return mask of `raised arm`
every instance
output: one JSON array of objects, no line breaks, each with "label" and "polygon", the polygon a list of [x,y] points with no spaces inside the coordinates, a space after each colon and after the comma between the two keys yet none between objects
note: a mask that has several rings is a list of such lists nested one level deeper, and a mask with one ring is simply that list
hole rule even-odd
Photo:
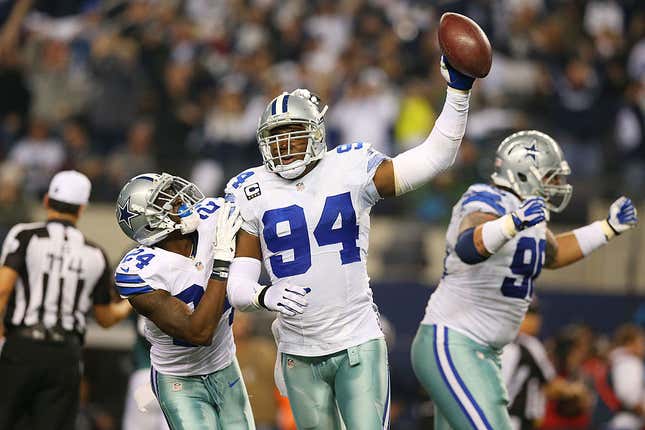
[{"label": "raised arm", "polygon": [[575,263],[588,255],[595,250],[609,242],[612,238],[634,227],[638,221],[636,209],[630,199],[623,196],[616,200],[610,207],[608,216],[605,220],[597,221],[588,225],[556,236],[548,230],[547,235],[547,242],[545,262],[545,268],[555,269]]},{"label": "raised arm", "polygon": [[442,72],[448,83],[448,87],[444,107],[428,137],[419,145],[398,155],[392,159],[383,161],[378,168],[374,176],[374,183],[381,197],[398,196],[413,190],[423,185],[448,168],[453,164],[465,131],[468,113],[470,92],[474,79],[460,73],[445,62],[442,57],[441,67]]}]

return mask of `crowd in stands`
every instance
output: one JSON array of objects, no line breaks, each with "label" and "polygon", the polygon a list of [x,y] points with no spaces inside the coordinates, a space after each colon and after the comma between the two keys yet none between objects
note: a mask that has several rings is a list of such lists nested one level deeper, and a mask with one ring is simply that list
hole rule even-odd
[{"label": "crowd in stands", "polygon": [[164,170],[192,177],[208,195],[221,192],[228,178],[247,167],[260,163],[255,138],[256,123],[267,102],[282,91],[307,86],[331,107],[326,118],[330,148],[342,142],[365,141],[391,156],[419,142],[429,132],[442,105],[445,85],[437,69],[440,53],[436,36],[438,17],[445,11],[461,12],[475,19],[489,35],[495,53],[492,73],[474,87],[467,135],[456,167],[435,181],[434,185],[387,210],[431,220],[445,219],[448,209],[470,181],[486,179],[492,166],[492,152],[502,137],[519,128],[536,128],[548,132],[562,144],[572,167],[576,189],[573,206],[584,207],[587,196],[615,194],[615,187],[639,199],[645,186],[645,11],[638,0],[543,0],[445,1],[441,2],[369,0],[308,1],[302,0],[221,0],[49,1],[19,0],[0,3],[0,163],[0,206],[13,206],[16,200],[39,198],[53,172],[70,167],[88,174],[94,185],[93,200],[113,201],[124,180],[143,171]]}]

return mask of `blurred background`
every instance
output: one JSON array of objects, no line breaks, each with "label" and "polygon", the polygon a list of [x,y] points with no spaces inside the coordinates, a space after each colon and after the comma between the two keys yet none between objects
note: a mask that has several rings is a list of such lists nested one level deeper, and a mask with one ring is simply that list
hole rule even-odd
[{"label": "blurred background", "polygon": [[[393,393],[393,429],[429,428],[432,411],[409,366],[409,346],[428,297],[441,275],[445,229],[452,205],[472,182],[489,180],[495,148],[502,138],[518,129],[533,128],[547,132],[561,144],[572,169],[573,199],[565,212],[553,217],[551,228],[557,233],[605,216],[609,203],[622,194],[630,196],[645,215],[645,4],[638,0],[473,0],[465,1],[328,0],[0,0],[0,239],[14,223],[43,218],[39,203],[53,173],[63,169],[77,169],[93,180],[92,202],[81,221],[81,229],[105,248],[114,263],[130,245],[118,229],[113,216],[117,192],[129,177],[148,171],[166,171],[193,179],[207,195],[218,195],[230,177],[261,162],[255,139],[257,121],[266,104],[280,92],[306,86],[330,106],[326,118],[328,146],[364,140],[390,156],[420,143],[430,131],[443,103],[446,88],[438,66],[440,54],[436,34],[438,18],[447,11],[463,13],[478,22],[490,39],[495,53],[491,75],[475,84],[466,136],[454,167],[431,184],[403,198],[382,202],[374,208],[369,267],[375,299],[388,325]],[[612,349],[611,335],[623,323],[645,324],[645,229],[641,226],[582,262],[558,272],[544,273],[537,283],[544,323],[540,333],[562,378],[586,381],[577,369],[588,359],[605,359]],[[134,320],[106,332],[95,327],[88,333],[82,415],[78,428],[121,429],[128,375],[138,366],[131,353],[137,339]],[[259,426],[266,429],[289,429],[288,406],[274,394],[271,374],[275,350],[268,328],[272,315],[256,314],[235,325],[240,358]],[[592,401],[576,413],[589,417],[595,412]],[[586,384],[593,399],[593,384]]]}]

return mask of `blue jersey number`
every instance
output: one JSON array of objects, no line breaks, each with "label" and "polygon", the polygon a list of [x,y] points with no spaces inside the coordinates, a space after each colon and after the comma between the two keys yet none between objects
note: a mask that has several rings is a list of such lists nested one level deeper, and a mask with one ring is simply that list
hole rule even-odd
[{"label": "blue jersey number", "polygon": [[[288,258],[284,255],[274,255],[270,257],[271,268],[276,277],[281,278],[305,273],[311,266],[311,249],[305,215],[302,206],[292,205],[287,207],[266,211],[262,219],[264,226],[263,235],[267,248],[274,253],[290,251],[294,254]],[[339,243],[343,245],[340,252],[341,264],[349,264],[360,260],[360,249],[356,244],[359,234],[359,229],[356,218],[356,214],[352,204],[350,192],[327,197],[320,219],[314,231],[314,235],[319,246],[329,245]],[[340,215],[340,226],[334,227]]]},{"label": "blue jersey number", "polygon": [[521,280],[520,285],[516,284],[518,278],[512,277],[505,277],[502,284],[501,289],[502,294],[507,297],[524,299],[532,297],[533,292],[533,280],[540,274],[544,261],[544,256],[546,244],[546,240],[540,239],[537,243],[534,238],[528,237],[521,237],[518,242],[516,250],[510,267],[513,274],[521,276]]},{"label": "blue jersey number", "polygon": [[198,205],[195,210],[199,215],[202,220],[206,219],[211,215],[217,210],[219,206],[217,206],[215,202],[213,200],[209,200],[208,202],[203,205]]},{"label": "blue jersey number", "polygon": [[151,253],[149,254],[141,254],[146,250],[143,248],[139,248],[129,253],[122,259],[122,263],[128,262],[135,258],[138,262],[136,265],[137,268],[141,269],[149,264],[149,263],[156,255]]}]

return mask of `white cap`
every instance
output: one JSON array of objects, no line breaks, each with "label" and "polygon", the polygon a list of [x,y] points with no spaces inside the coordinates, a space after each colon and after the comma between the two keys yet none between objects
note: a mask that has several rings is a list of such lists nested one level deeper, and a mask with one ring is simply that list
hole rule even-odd
[{"label": "white cap", "polygon": [[83,174],[77,171],[69,170],[57,173],[52,179],[49,186],[48,194],[49,198],[57,201],[74,205],[85,205],[88,203],[91,190],[91,184],[89,179]]}]

